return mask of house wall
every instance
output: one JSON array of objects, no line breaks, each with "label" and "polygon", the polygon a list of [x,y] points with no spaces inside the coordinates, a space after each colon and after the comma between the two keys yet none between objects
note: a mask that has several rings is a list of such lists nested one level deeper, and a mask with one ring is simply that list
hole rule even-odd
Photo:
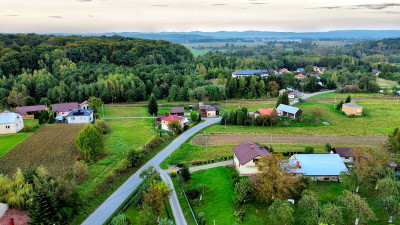
[{"label": "house wall", "polygon": [[345,157],[341,157],[342,161],[345,163],[353,163],[353,157],[349,157],[346,159]]},{"label": "house wall", "polygon": [[170,113],[170,115],[180,116],[184,116],[184,113]]},{"label": "house wall", "polygon": [[[161,121],[161,127],[163,130],[170,131],[168,126],[169,122],[170,121],[162,120]],[[181,124],[182,129],[186,123],[187,125],[188,121],[185,119],[179,121]]]},{"label": "house wall", "polygon": [[89,109],[88,105],[89,107],[89,105],[87,104],[83,104],[81,107],[81,109]]},{"label": "house wall", "polygon": [[66,112],[57,112],[57,116],[61,116],[65,117],[71,112],[73,111],[68,111]]},{"label": "house wall", "polygon": [[24,127],[23,117],[22,116],[18,116],[15,121],[14,123],[2,124],[0,124],[0,134],[3,134],[16,133],[23,129]]},{"label": "house wall", "polygon": [[[233,158],[234,164],[234,165],[236,169],[240,176],[247,176],[255,174],[261,172],[258,170],[258,166],[253,162],[255,161],[252,160],[243,165],[240,165],[240,164],[235,154],[234,155],[234,160]],[[255,158],[258,159],[260,159],[260,157]]]},{"label": "house wall", "polygon": [[305,177],[310,177],[312,181],[334,181],[338,182],[339,180],[339,176],[307,176]]},{"label": "house wall", "polygon": [[349,107],[345,105],[342,106],[342,111],[345,112],[346,115],[354,114],[357,115],[362,115],[362,113],[363,107]]},{"label": "house wall", "polygon": [[216,117],[216,111],[207,111],[207,115],[208,119],[210,117]]},{"label": "house wall", "polygon": [[73,116],[67,117],[67,120],[68,124],[85,124],[93,122],[93,114],[89,115],[91,116]]}]

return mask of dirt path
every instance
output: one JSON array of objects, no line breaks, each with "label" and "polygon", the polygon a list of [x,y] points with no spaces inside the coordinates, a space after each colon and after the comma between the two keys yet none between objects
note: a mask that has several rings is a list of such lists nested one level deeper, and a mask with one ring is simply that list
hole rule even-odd
[{"label": "dirt path", "polygon": [[[339,136],[317,135],[297,135],[271,134],[208,134],[207,137],[207,145],[235,145],[240,143],[246,140],[252,140],[252,141],[264,144],[324,144],[329,143],[332,145],[348,145],[355,146],[353,145],[368,146],[375,146],[386,141],[388,136]],[[191,141],[192,144],[197,145],[205,145],[205,135],[196,135]]]}]

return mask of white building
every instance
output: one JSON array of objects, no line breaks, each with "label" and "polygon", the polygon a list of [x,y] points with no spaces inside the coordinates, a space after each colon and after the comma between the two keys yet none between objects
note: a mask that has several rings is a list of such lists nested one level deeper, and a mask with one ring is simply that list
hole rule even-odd
[{"label": "white building", "polygon": [[232,73],[232,77],[239,77],[256,76],[267,77],[268,75],[268,69],[260,69],[258,70],[239,70]]},{"label": "white building", "polygon": [[258,163],[261,158],[261,157],[265,157],[269,155],[270,154],[268,150],[263,147],[256,144],[248,140],[238,145],[233,148],[234,156],[233,160],[234,164],[235,167],[240,176],[249,176],[254,174],[259,173],[258,167]]},{"label": "white building", "polygon": [[93,110],[91,109],[76,109],[74,110],[66,116],[67,122],[69,124],[87,124],[93,122],[94,120]]},{"label": "white building", "polygon": [[80,108],[83,109],[89,109],[89,106],[90,102],[86,100],[80,104]]},{"label": "white building", "polygon": [[161,127],[163,130],[170,131],[168,125],[171,121],[178,120],[180,122],[182,130],[184,127],[186,123],[186,125],[188,124],[188,120],[185,118],[173,115],[168,115],[170,116],[161,118]]},{"label": "white building", "polygon": [[23,129],[24,127],[23,117],[20,114],[8,111],[3,111],[5,112],[0,113],[0,134],[3,134],[16,133]]},{"label": "white building", "polygon": [[332,148],[331,153],[334,154],[339,154],[340,157],[344,163],[353,163],[354,159],[353,154],[353,148],[347,147],[334,147],[336,148]]}]

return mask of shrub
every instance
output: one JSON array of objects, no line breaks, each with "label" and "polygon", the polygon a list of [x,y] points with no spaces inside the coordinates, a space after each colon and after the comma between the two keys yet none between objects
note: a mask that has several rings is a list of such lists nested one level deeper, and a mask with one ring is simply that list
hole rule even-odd
[{"label": "shrub", "polygon": [[209,189],[207,185],[203,184],[199,184],[197,187],[197,188],[200,192],[203,196],[208,190]]},{"label": "shrub", "polygon": [[178,176],[177,175],[176,172],[172,171],[169,173],[170,177],[174,178]]},{"label": "shrub", "polygon": [[308,154],[313,154],[314,152],[314,148],[310,146],[306,146],[305,149],[305,153]]},{"label": "shrub", "polygon": [[24,127],[26,132],[31,132],[33,129],[34,128],[30,125],[25,125],[25,127]]},{"label": "shrub", "polygon": [[186,191],[186,196],[187,194],[188,198],[192,200],[197,199],[200,195],[200,191],[197,189],[195,188],[191,188]]},{"label": "shrub", "polygon": [[253,195],[253,188],[250,181],[247,179],[242,179],[238,182],[234,184],[234,189],[236,197],[237,203],[241,204],[251,199]]},{"label": "shrub", "polygon": [[188,166],[185,164],[182,168],[181,173],[182,177],[185,182],[190,180],[191,176],[191,173]]},{"label": "shrub", "polygon": [[355,118],[355,114],[351,114],[347,116],[350,118]]},{"label": "shrub", "polygon": [[127,159],[123,159],[117,163],[115,171],[116,173],[121,174],[125,173],[128,169],[130,165],[130,163]]},{"label": "shrub", "polygon": [[91,161],[95,159],[97,157],[104,152],[104,140],[102,134],[97,131],[91,124],[87,124],[80,132],[75,142],[77,147],[81,152],[83,154],[86,161]]},{"label": "shrub", "polygon": [[[284,122],[283,120],[283,125],[286,127],[290,125],[290,124],[286,119]],[[303,116],[303,118],[304,118],[304,117]]]},{"label": "shrub", "polygon": [[124,214],[119,214],[119,215],[113,218],[111,222],[111,225],[128,225],[129,223],[128,224],[128,219],[126,215]]},{"label": "shrub", "polygon": [[109,133],[110,130],[109,125],[105,120],[97,120],[95,121],[95,125],[96,125],[101,128],[101,133],[105,134]]},{"label": "shrub", "polygon": [[200,165],[204,163],[204,160],[196,159],[192,160],[188,163],[191,165]]},{"label": "shrub", "polygon": [[143,157],[143,155],[138,151],[134,149],[131,149],[127,156],[127,159],[130,164],[131,167],[135,167],[139,165]]},{"label": "shrub", "polygon": [[88,168],[87,164],[83,161],[76,161],[73,166],[73,171],[74,179],[79,182],[80,182],[86,179],[88,175]]},{"label": "shrub", "polygon": [[320,109],[319,108],[315,108],[311,110],[311,114],[313,118],[318,118],[322,116],[322,113]]},{"label": "shrub", "polygon": [[50,124],[54,124],[55,123],[55,119],[53,114],[52,113],[49,117],[48,123]]}]

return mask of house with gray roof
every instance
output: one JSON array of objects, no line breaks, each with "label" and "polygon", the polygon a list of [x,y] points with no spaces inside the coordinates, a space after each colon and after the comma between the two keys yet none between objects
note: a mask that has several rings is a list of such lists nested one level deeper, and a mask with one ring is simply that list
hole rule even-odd
[{"label": "house with gray roof", "polygon": [[348,170],[346,166],[338,154],[293,154],[289,159],[289,164],[293,166],[290,172],[293,173],[298,174],[309,177],[315,181],[339,181],[339,176],[341,172],[347,172]]},{"label": "house with gray roof", "polygon": [[93,112],[95,112],[91,109],[75,109],[66,116],[67,123],[70,124],[86,124],[90,123],[94,121],[94,117]]},{"label": "house with gray roof", "polygon": [[302,115],[302,110],[299,108],[283,104],[280,104],[277,108],[277,112],[278,116],[292,118],[294,119]]},{"label": "house with gray roof", "polygon": [[233,148],[234,157],[233,158],[234,165],[236,169],[240,176],[249,176],[254,174],[259,173],[258,167],[258,163],[261,158],[262,157],[266,157],[270,154],[267,148],[264,147],[256,144],[248,140],[247,140]]},{"label": "house with gray roof", "polygon": [[16,107],[16,111],[25,118],[29,118],[33,119],[34,115],[35,112],[39,112],[43,111],[48,110],[46,106],[44,105],[36,105],[32,106],[28,106]]},{"label": "house with gray roof", "polygon": [[185,109],[183,108],[185,107],[172,107],[170,110],[170,115],[180,116],[184,116]]},{"label": "house with gray roof", "polygon": [[268,70],[269,69],[260,69],[256,70],[239,70],[232,73],[232,77],[241,77],[254,76],[267,77],[269,75]]},{"label": "house with gray roof", "polygon": [[211,118],[212,117],[217,117],[219,114],[219,110],[220,112],[219,106],[207,105],[199,105],[199,114],[203,117]]},{"label": "house with gray roof", "polygon": [[24,127],[24,122],[22,117],[20,114],[8,111],[3,111],[5,112],[0,113],[0,134],[5,134],[16,133],[23,129]]}]

